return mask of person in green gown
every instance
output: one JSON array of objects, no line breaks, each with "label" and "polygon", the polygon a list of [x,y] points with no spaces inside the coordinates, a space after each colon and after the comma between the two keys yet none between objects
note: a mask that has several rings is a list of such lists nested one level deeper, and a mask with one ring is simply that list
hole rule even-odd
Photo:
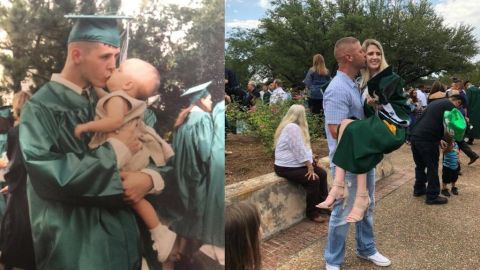
[{"label": "person in green gown", "polygon": [[405,142],[406,128],[409,123],[405,96],[402,89],[403,81],[398,75],[393,72],[392,67],[387,64],[382,46],[376,39],[366,39],[362,46],[366,54],[366,68],[362,70],[362,87],[364,91],[364,98],[367,100],[364,105],[368,102],[376,107],[364,106],[365,115],[369,117],[361,120],[344,119],[338,130],[338,143],[333,160],[335,166],[335,177],[332,189],[325,201],[316,206],[320,208],[328,208],[339,198],[343,196],[344,180],[347,171],[357,174],[358,188],[353,207],[345,221],[354,223],[362,220],[365,212],[368,208],[370,203],[367,187],[366,173],[372,169],[383,159],[383,155],[399,148]]},{"label": "person in green gown", "polygon": [[480,89],[476,86],[475,86],[468,81],[465,84],[468,103],[468,109],[469,123],[472,127],[471,129],[467,129],[466,137],[468,138],[467,144],[473,144],[474,139],[480,138]]},{"label": "person in green gown", "polygon": [[128,270],[141,268],[141,258],[142,244],[137,220],[129,204],[140,200],[150,191],[155,191],[162,178],[159,168],[152,166],[139,172],[119,172],[119,166],[140,149],[140,142],[134,131],[135,125],[128,125],[118,131],[106,142],[92,151],[88,146],[92,134],[85,134],[78,140],[74,135],[74,129],[76,125],[93,120],[95,113],[95,106],[98,98],[92,87],[103,87],[115,68],[116,58],[119,53],[120,38],[116,23],[118,17],[108,18],[94,18],[84,17],[76,19],[68,40],[67,58],[61,73],[52,75],[51,81],[42,86],[23,109],[20,126],[20,144],[28,175],[27,186],[27,193],[37,269],[59,270],[76,269]]},{"label": "person in green gown", "polygon": [[179,189],[179,196],[185,210],[181,217],[172,223],[171,228],[182,238],[181,245],[182,254],[187,258],[191,256],[206,256],[211,262],[211,269],[215,269],[224,265],[224,184],[224,106],[222,102],[215,107],[213,119],[211,114],[212,108],[211,96],[207,89],[210,82],[189,89],[181,96],[188,97],[191,105],[181,113],[175,124],[176,130],[173,137],[172,146],[175,153],[174,170]]}]

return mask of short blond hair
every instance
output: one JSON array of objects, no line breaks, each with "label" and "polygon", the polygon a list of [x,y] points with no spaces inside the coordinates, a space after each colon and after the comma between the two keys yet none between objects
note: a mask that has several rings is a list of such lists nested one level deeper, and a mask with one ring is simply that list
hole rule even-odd
[{"label": "short blond hair", "polygon": [[359,44],[359,40],[353,37],[346,37],[339,39],[335,44],[334,53],[334,57],[338,63],[343,62],[342,60],[344,57],[347,51],[351,51],[351,47],[356,43],[358,42]]}]

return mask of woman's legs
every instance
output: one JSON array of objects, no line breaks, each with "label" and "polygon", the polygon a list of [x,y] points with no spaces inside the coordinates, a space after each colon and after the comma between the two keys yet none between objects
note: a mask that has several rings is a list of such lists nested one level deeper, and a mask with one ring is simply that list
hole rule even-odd
[{"label": "woman's legs", "polygon": [[364,214],[368,207],[370,202],[368,191],[367,192],[366,173],[357,175],[357,188],[356,195],[352,210],[349,214],[346,219],[347,222],[355,222],[359,221],[363,219]]},{"label": "woman's legs", "polygon": [[302,185],[306,192],[306,216],[311,219],[315,218],[320,214],[319,210],[315,206],[326,198],[328,191],[326,176],[326,172],[321,168],[314,165],[314,169],[315,173],[319,176],[319,180],[308,180],[305,176],[308,171],[306,167],[291,168],[278,166],[275,165],[274,170],[277,175],[285,178],[289,181]]},{"label": "woman's legs", "polygon": [[[329,208],[332,206],[336,199],[343,198],[344,196],[344,186],[345,170],[336,165],[335,170],[335,177],[333,182],[332,187],[325,201],[317,205],[318,208]],[[355,120],[346,119],[341,122],[338,132],[337,141],[340,142],[342,136],[344,131],[349,124]]]}]

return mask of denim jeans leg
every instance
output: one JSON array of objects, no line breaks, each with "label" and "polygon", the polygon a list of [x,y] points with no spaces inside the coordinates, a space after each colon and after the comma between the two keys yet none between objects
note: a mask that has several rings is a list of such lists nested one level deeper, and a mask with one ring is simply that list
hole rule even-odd
[{"label": "denim jeans leg", "polygon": [[[349,225],[346,221],[346,217],[351,211],[355,198],[357,187],[357,175],[346,172],[345,181],[345,186],[348,190],[348,196],[346,204],[344,206],[344,200],[339,200],[335,202],[330,219],[328,231],[327,242],[324,254],[325,260],[329,265],[339,266],[344,263],[346,238],[347,238]],[[369,256],[375,253],[376,251],[373,235],[373,219],[372,215],[373,207],[373,203],[368,210],[369,214],[361,221],[356,223],[356,228],[357,249],[360,254]],[[373,202],[374,186],[374,169],[367,174],[367,186],[371,195],[371,199]],[[334,176],[334,169],[332,169],[332,176]]]},{"label": "denim jeans leg", "polygon": [[357,253],[362,256],[370,256],[376,253],[376,247],[374,238],[373,223],[373,214],[375,203],[374,204],[375,184],[375,169],[373,169],[367,173],[367,187],[369,194],[370,200],[370,204],[365,215],[363,219],[355,224],[356,230],[356,245]]}]

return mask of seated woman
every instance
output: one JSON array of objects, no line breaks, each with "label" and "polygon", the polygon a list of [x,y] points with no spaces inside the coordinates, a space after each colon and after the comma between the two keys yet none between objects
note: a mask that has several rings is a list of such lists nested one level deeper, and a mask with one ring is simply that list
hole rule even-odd
[{"label": "seated woman", "polygon": [[322,222],[326,221],[329,211],[315,208],[315,205],[326,199],[327,193],[326,171],[317,166],[313,159],[307,120],[304,107],[300,105],[292,105],[282,120],[277,129],[274,136],[275,157],[274,170],[276,174],[288,180],[302,185],[307,193],[306,202],[306,216],[314,222]]}]

